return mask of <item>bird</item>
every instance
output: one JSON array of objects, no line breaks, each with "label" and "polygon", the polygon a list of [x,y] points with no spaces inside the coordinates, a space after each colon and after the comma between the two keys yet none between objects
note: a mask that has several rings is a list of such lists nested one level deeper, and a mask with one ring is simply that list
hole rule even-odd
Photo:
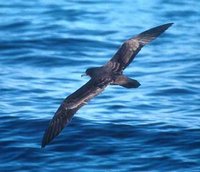
[{"label": "bird", "polygon": [[130,64],[141,49],[148,43],[155,39],[171,26],[174,23],[168,23],[150,29],[143,32],[125,41],[114,55],[108,62],[103,65],[99,67],[95,67],[89,68],[85,71],[85,75],[87,75],[91,78],[88,82],[66,98],[64,100],[58,108],[44,133],[42,141],[41,148],[43,148],[53,140],[57,136],[58,136],[65,126],[70,123],[71,120],[74,115],[80,108],[86,104],[93,98],[102,92],[109,85],[117,85],[121,86],[125,88],[138,88],[141,84],[136,80],[128,77],[123,74],[124,69]]}]

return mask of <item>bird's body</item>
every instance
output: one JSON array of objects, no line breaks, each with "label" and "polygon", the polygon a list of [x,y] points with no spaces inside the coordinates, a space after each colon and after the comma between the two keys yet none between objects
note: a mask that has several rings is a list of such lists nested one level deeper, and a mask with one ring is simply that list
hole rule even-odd
[{"label": "bird's body", "polygon": [[88,82],[76,91],[67,97],[60,106],[56,112],[53,118],[50,122],[47,128],[43,137],[42,143],[42,147],[43,147],[56,137],[62,130],[65,126],[65,125],[69,123],[71,119],[76,112],[78,110],[84,105],[91,99],[99,94],[109,85],[119,85],[126,88],[136,88],[140,86],[140,83],[136,80],[130,78],[124,75],[123,76],[123,71],[132,61],[144,45],[145,45],[156,38],[173,24],[171,23],[163,25],[148,30],[124,42],[122,45],[110,61],[109,61],[104,65],[100,67],[96,67],[87,69],[85,73],[92,78]]}]

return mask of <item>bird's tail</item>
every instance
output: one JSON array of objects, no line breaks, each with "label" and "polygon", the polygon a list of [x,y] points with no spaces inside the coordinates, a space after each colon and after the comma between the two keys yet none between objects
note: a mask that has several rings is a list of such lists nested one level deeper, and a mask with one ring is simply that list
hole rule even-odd
[{"label": "bird's tail", "polygon": [[127,77],[123,75],[119,75],[111,85],[118,85],[122,86],[126,88],[137,88],[141,85],[138,81]]}]

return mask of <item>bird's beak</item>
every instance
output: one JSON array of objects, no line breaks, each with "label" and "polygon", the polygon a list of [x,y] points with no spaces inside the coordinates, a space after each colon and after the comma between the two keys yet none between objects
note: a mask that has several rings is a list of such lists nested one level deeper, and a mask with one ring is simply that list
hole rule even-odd
[{"label": "bird's beak", "polygon": [[86,76],[88,75],[86,74],[85,73],[81,75],[81,77]]}]

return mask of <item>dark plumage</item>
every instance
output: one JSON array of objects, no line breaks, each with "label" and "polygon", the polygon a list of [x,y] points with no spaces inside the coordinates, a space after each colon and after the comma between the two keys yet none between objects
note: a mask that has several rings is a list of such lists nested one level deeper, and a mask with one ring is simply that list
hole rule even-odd
[{"label": "dark plumage", "polygon": [[136,88],[140,86],[139,82],[133,79],[127,77],[123,75],[123,70],[129,65],[140,50],[145,45],[156,38],[172,25],[174,23],[168,23],[148,30],[124,42],[116,53],[109,62],[102,66],[98,67],[90,68],[86,70],[86,75],[88,75],[92,78],[88,82],[76,91],[67,97],[60,106],[56,112],[53,118],[50,122],[47,128],[43,137],[42,143],[42,147],[44,147],[51,141],[61,132],[65,125],[69,123],[73,116],[76,112],[78,110],[84,105],[91,99],[99,94],[104,90],[106,86],[111,85],[118,85],[122,86],[126,88]]}]

